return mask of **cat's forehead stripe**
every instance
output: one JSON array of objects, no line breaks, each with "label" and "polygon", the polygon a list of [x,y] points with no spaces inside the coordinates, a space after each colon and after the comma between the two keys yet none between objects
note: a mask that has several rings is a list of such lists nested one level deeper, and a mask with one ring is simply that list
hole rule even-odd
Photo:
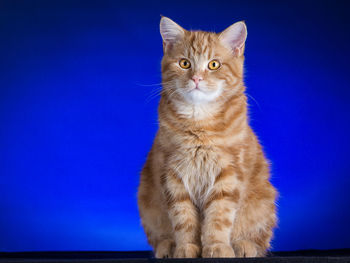
[{"label": "cat's forehead stripe", "polygon": [[187,49],[188,55],[195,56],[199,56],[203,55],[207,58],[212,57],[214,52],[213,47],[214,46],[217,39],[214,39],[213,34],[214,33],[210,33],[198,31],[192,31],[189,36],[187,41]]}]

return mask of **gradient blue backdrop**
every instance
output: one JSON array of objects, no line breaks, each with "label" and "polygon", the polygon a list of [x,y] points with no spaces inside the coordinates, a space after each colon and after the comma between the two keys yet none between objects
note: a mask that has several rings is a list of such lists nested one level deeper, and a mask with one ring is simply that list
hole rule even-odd
[{"label": "gradient blue backdrop", "polygon": [[136,202],[136,194],[140,171],[157,129],[157,105],[159,97],[151,95],[158,87],[150,85],[160,83],[161,38],[158,30],[160,14],[170,17],[186,28],[221,31],[238,20],[245,20],[249,31],[246,49],[246,82],[250,99],[251,122],[263,144],[272,164],[272,182],[280,190],[279,209],[280,223],[273,242],[274,250],[317,249],[350,247],[350,182],[349,175],[350,89],[349,80],[350,30],[349,5],[340,1],[198,1],[178,0],[169,2],[101,1],[0,1],[0,251],[63,250],[141,250],[150,248],[140,225]]}]

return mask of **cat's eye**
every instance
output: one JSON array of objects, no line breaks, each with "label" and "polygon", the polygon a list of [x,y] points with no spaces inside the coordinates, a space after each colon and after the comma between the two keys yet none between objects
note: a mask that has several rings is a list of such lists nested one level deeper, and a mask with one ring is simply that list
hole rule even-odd
[{"label": "cat's eye", "polygon": [[219,68],[221,64],[220,63],[218,60],[213,60],[209,62],[208,67],[210,70],[215,70]]},{"label": "cat's eye", "polygon": [[191,67],[191,64],[189,60],[185,59],[181,59],[179,62],[180,67],[184,69],[187,69]]}]

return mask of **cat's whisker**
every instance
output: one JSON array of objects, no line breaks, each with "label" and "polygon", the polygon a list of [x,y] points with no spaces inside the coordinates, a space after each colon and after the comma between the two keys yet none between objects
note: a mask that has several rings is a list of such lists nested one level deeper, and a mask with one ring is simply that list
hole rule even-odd
[{"label": "cat's whisker", "polygon": [[151,91],[150,95],[146,98],[145,103],[148,103],[153,99],[161,95],[162,89],[162,87],[159,87],[155,89],[156,90]]},{"label": "cat's whisker", "polygon": [[[169,90],[173,92],[172,93],[176,92],[176,89],[171,86],[172,85],[167,85],[167,88],[163,88],[162,86],[155,88],[152,92],[151,90],[151,94],[146,98],[145,102],[148,103],[153,99],[159,96],[160,96],[165,93]],[[173,81],[169,81],[167,82],[163,82],[168,84],[173,83]],[[170,98],[170,95],[169,96]]]},{"label": "cat's whisker", "polygon": [[178,93],[178,90],[175,88],[174,88],[171,93],[168,94],[168,100],[170,100],[174,95]]},{"label": "cat's whisker", "polygon": [[135,85],[145,87],[161,86],[164,86],[162,85],[167,84],[173,82],[172,80],[168,81],[165,81],[158,83],[149,84],[135,83]]},{"label": "cat's whisker", "polygon": [[253,100],[258,107],[261,112],[262,110],[259,103],[257,101],[253,96],[246,92],[245,93],[246,95]]},{"label": "cat's whisker", "polygon": [[157,83],[155,84],[136,84],[136,85],[144,87],[160,86],[162,86],[162,83]]}]

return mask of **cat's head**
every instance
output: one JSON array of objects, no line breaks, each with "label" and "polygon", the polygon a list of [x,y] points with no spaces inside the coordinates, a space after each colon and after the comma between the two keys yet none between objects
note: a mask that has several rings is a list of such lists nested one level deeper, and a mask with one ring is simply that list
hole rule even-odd
[{"label": "cat's head", "polygon": [[199,31],[187,31],[170,19],[166,17],[162,17],[160,24],[160,32],[163,39],[163,44],[164,56],[162,62],[162,75],[163,87],[169,97],[174,97],[179,98],[189,103],[198,104],[212,102],[223,96],[228,96],[240,91],[242,81],[243,67],[243,55],[247,31],[246,26],[244,22],[238,22],[232,25],[219,34],[215,33]]}]

